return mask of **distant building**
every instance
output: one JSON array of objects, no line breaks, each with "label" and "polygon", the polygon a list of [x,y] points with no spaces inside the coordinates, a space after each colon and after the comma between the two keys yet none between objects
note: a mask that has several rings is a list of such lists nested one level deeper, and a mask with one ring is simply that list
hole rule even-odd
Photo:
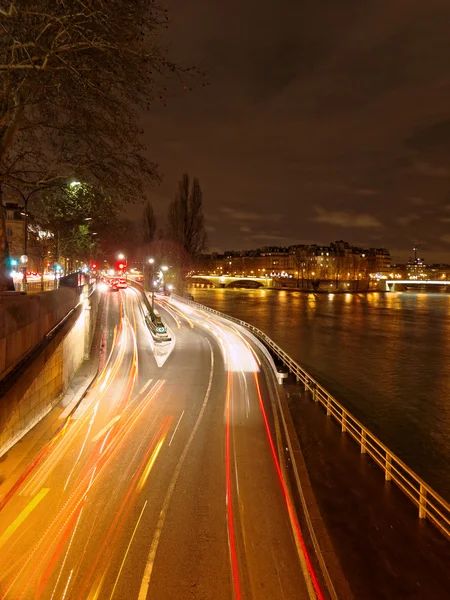
[{"label": "distant building", "polygon": [[382,248],[371,248],[367,251],[367,255],[369,264],[369,271],[374,277],[378,274],[382,276],[386,276],[389,274],[391,265],[391,256],[389,250]]},{"label": "distant building", "polygon": [[7,203],[4,205],[5,215],[6,235],[9,248],[9,253],[11,258],[18,260],[24,251],[24,235],[25,231],[24,226],[24,221],[23,210],[17,203]]},{"label": "distant building", "polygon": [[353,246],[341,239],[326,246],[314,244],[309,245],[299,244],[286,247],[267,247],[244,251],[228,250],[221,255],[216,253],[201,256],[191,274],[205,274],[225,276],[254,277],[269,277],[277,279],[295,279],[301,288],[306,280],[332,280],[335,289],[339,288],[341,282],[346,282],[343,287],[350,286],[348,282],[361,282],[362,288],[364,281],[382,276],[388,277],[391,260],[390,252],[384,248],[373,248],[365,249]]}]

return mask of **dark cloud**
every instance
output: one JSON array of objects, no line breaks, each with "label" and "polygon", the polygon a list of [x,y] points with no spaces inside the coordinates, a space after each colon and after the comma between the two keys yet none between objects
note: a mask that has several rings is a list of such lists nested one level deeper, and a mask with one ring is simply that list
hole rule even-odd
[{"label": "dark cloud", "polygon": [[328,211],[321,207],[315,207],[317,215],[310,220],[317,222],[332,225],[341,228],[378,228],[382,227],[382,223],[375,217],[369,214],[361,213],[353,213],[342,211]]},{"label": "dark cloud", "polygon": [[403,227],[407,227],[411,225],[414,221],[416,221],[420,220],[420,216],[416,214],[411,213],[397,218],[397,221],[399,225]]},{"label": "dark cloud", "polygon": [[[157,106],[144,122],[149,155],[160,163],[164,184],[148,194],[161,215],[176,189],[177,180],[185,170],[201,179],[209,225],[218,216],[221,226],[210,232],[211,246],[221,248],[240,247],[287,240],[325,242],[346,236],[350,241],[388,246],[405,258],[416,236],[423,240],[422,252],[426,258],[450,261],[450,253],[439,209],[449,203],[450,153],[450,50],[448,31],[450,4],[447,0],[338,0],[279,0],[231,0],[219,4],[203,0],[172,0],[169,7],[173,23],[168,35],[173,54],[208,71],[212,85],[194,88],[192,93],[177,92],[165,108]],[[239,230],[251,224],[252,232]]]}]

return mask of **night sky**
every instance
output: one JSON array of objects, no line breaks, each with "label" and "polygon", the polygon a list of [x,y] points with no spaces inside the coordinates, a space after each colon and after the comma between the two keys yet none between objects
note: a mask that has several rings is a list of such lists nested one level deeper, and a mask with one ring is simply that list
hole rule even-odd
[{"label": "night sky", "polygon": [[450,262],[450,0],[249,0],[169,0],[172,25],[168,34],[172,54],[207,71],[211,85],[180,93],[145,117],[145,141],[151,158],[160,165],[164,183],[148,193],[161,220],[175,192],[178,179],[184,171],[199,177],[202,186],[211,251],[300,243],[323,243],[342,238],[356,245],[389,247],[396,261],[408,259],[414,239],[423,242],[420,254],[429,261]]}]

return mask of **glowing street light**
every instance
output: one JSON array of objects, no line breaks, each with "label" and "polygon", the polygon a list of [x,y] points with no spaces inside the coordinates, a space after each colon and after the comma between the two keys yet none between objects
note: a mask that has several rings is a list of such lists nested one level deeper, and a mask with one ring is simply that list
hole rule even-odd
[{"label": "glowing street light", "polygon": [[73,181],[70,183],[70,187],[73,188],[78,186],[81,185],[81,182],[77,181]]},{"label": "glowing street light", "polygon": [[124,254],[123,253],[119,253],[118,255],[118,259],[120,260],[124,260],[125,258]]}]

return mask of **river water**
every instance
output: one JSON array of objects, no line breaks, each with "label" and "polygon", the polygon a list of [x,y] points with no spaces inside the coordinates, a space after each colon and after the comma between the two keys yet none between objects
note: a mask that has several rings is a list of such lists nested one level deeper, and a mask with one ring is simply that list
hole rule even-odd
[{"label": "river water", "polygon": [[385,293],[317,295],[294,292],[269,290],[191,289],[196,301],[253,324],[262,330],[307,370],[363,423],[441,495],[450,501],[450,294]]}]

